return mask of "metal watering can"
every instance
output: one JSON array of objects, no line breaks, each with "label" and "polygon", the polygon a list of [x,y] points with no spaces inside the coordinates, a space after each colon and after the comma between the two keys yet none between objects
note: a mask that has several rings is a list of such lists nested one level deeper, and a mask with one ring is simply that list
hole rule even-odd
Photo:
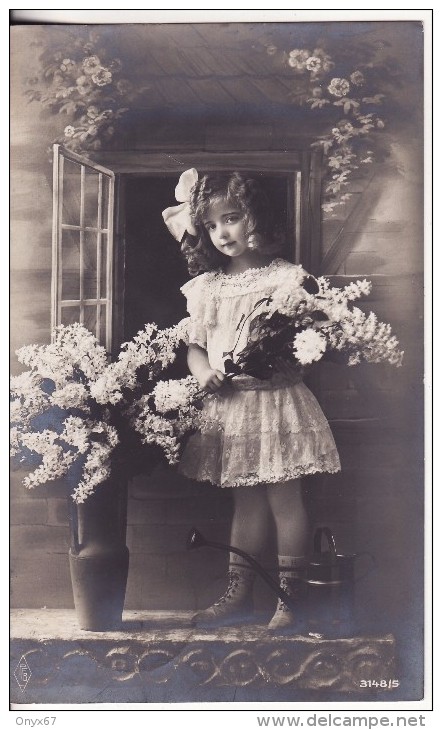
[{"label": "metal watering can", "polygon": [[[350,637],[355,631],[354,608],[354,584],[374,569],[374,558],[369,553],[347,554],[338,554],[333,534],[328,527],[318,527],[314,533],[313,546],[313,553],[307,557],[305,573],[303,580],[306,586],[306,609],[308,633],[330,637]],[[299,614],[300,608],[299,603],[293,600],[258,562],[244,551],[229,545],[207,540],[197,529],[192,528],[188,536],[186,545],[189,550],[204,547],[210,547],[239,555],[259,574],[277,596],[282,599],[289,608]],[[359,577],[355,576],[356,560],[364,555],[370,556],[373,566]],[[328,542],[328,550],[322,551],[323,537]]]},{"label": "metal watering can", "polygon": [[[313,541],[313,552],[308,558],[306,575],[304,579],[307,585],[308,624],[310,633],[339,637],[352,635],[355,631],[354,600],[354,592],[355,584],[375,568],[375,562],[373,556],[369,553],[340,554],[337,552],[335,540],[330,528],[324,526],[316,529]],[[368,556],[373,564],[362,574],[356,577],[356,561],[364,556]],[[326,541],[328,550],[323,551],[324,537]]]}]

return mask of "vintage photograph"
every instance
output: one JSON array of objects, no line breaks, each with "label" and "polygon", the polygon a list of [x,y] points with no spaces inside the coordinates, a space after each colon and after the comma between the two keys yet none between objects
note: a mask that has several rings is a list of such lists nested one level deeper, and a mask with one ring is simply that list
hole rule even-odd
[{"label": "vintage photograph", "polygon": [[424,697],[424,551],[425,529],[424,416],[424,48],[431,40],[422,19],[385,20],[379,10],[379,20],[249,21],[54,24],[11,21],[11,339],[11,582],[10,699],[16,705],[311,702],[319,709],[329,703],[417,702]]}]

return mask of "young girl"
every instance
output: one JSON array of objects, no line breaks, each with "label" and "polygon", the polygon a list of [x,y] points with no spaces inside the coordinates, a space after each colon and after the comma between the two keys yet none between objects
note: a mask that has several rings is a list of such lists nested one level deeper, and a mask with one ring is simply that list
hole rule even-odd
[{"label": "young girl", "polygon": [[[238,323],[252,311],[258,301],[288,281],[299,287],[305,275],[302,268],[275,256],[277,241],[266,196],[256,181],[235,172],[228,175],[206,175],[198,181],[196,170],[184,172],[177,190],[177,198],[185,201],[181,206],[164,212],[165,223],[179,240],[184,236],[183,250],[187,257],[191,274],[203,271],[180,289],[186,297],[190,316],[188,360],[189,369],[209,396],[204,399],[204,408],[221,426],[208,427],[190,438],[179,467],[186,477],[233,489],[234,509],[230,543],[257,558],[265,544],[268,519],[273,516],[277,539],[280,585],[295,599],[300,598],[308,527],[301,491],[301,477],[314,473],[339,471],[340,465],[335,443],[326,419],[316,399],[302,381],[298,370],[284,364],[269,380],[260,380],[244,374],[227,380],[223,367],[224,355],[233,349],[238,337]],[[226,593],[213,605],[195,615],[195,621],[201,625],[230,623],[252,612],[253,572],[243,559],[231,553]],[[298,616],[279,599],[269,627],[276,630],[295,624]],[[246,320],[234,352],[240,352],[247,342],[249,320]],[[193,182],[188,201],[179,196],[180,184]],[[184,227],[194,238],[184,235]]]}]

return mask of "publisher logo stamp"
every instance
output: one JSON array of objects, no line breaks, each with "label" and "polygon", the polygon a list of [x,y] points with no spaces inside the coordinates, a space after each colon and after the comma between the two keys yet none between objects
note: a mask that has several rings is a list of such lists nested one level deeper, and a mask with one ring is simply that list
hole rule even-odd
[{"label": "publisher logo stamp", "polygon": [[14,676],[22,692],[25,690],[28,683],[30,679],[32,673],[25,656],[22,655],[14,672]]}]

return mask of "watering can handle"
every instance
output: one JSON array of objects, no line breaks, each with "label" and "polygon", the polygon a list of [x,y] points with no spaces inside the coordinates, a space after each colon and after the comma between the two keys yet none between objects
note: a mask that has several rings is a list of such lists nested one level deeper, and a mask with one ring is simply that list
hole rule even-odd
[{"label": "watering can handle", "polygon": [[322,536],[325,535],[329,547],[329,551],[333,556],[336,560],[337,554],[335,540],[330,528],[323,526],[317,528],[314,535],[314,553],[322,553]]}]

